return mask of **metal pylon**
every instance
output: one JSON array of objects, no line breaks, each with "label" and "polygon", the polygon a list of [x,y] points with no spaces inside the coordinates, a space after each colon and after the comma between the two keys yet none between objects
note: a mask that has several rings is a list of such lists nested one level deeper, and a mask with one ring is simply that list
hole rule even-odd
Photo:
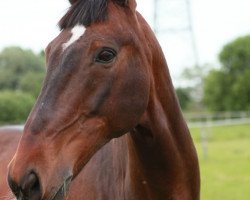
[{"label": "metal pylon", "polygon": [[160,42],[167,57],[170,53],[170,57],[176,58],[179,56],[178,60],[172,60],[172,63],[170,62],[171,65],[180,65],[180,68],[186,67],[197,66],[199,65],[199,59],[195,37],[193,26],[191,11],[191,0],[154,0],[154,30]]}]

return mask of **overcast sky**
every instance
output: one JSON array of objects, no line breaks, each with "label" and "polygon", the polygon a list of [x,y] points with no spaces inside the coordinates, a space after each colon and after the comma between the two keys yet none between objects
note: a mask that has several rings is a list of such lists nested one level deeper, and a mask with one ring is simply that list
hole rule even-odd
[{"label": "overcast sky", "polygon": [[[3,49],[5,46],[16,45],[26,48],[30,48],[37,52],[45,48],[48,43],[59,33],[57,23],[60,18],[65,12],[69,6],[68,0],[6,0],[1,2],[0,11],[0,49]],[[250,34],[250,0],[190,0],[191,4],[191,12],[196,45],[198,52],[198,58],[199,64],[209,63],[213,65],[217,65],[217,55],[223,45],[239,36]],[[157,25],[159,31],[158,36],[169,64],[170,70],[175,83],[177,82],[183,68],[192,66],[194,62],[190,33],[187,31],[176,31],[172,32],[168,29],[180,29],[185,28],[188,22],[184,4],[185,0],[162,0],[157,12],[159,17]],[[153,0],[138,0],[138,9],[153,28]]]}]

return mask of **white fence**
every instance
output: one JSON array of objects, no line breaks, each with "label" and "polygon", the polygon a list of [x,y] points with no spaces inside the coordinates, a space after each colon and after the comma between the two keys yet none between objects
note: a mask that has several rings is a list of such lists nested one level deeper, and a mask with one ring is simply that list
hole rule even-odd
[{"label": "white fence", "polygon": [[224,126],[237,125],[246,124],[250,123],[250,111],[238,111],[236,112],[226,112],[206,113],[188,113],[184,114],[186,120],[187,120],[189,128],[196,128],[209,127]]},{"label": "white fence", "polygon": [[227,112],[207,113],[188,113],[184,114],[186,121],[187,119],[188,127],[191,128],[199,128],[200,130],[200,136],[202,151],[202,155],[204,159],[207,159],[208,155],[208,133],[212,133],[210,128],[214,127],[223,126],[242,125],[246,124],[250,124],[250,112],[248,111],[239,111],[237,112]]}]

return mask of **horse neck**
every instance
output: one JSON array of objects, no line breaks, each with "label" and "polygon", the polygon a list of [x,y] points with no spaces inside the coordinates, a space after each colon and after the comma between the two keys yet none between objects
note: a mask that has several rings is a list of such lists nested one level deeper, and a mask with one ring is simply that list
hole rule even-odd
[{"label": "horse neck", "polygon": [[[148,184],[148,188],[157,188],[157,193],[164,199],[168,199],[170,193],[174,199],[179,199],[178,195],[183,195],[179,198],[198,200],[199,192],[199,172],[196,152],[188,129],[181,112],[178,101],[176,97],[165,59],[160,46],[154,35],[144,20],[141,19],[142,28],[145,35],[146,42],[151,45],[151,61],[151,83],[149,101],[147,109],[142,118],[139,125],[128,135],[128,139],[130,166],[132,177],[137,177],[134,181],[138,181],[138,175],[143,182]],[[158,195],[151,194],[153,199]],[[136,171],[132,169],[141,169]]]}]

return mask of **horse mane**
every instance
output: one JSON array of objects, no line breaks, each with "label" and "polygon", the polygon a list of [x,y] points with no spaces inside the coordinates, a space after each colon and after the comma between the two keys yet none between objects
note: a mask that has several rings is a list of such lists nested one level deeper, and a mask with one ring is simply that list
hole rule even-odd
[{"label": "horse mane", "polygon": [[[107,9],[108,1],[110,0],[79,0],[74,3],[71,6],[67,12],[62,18],[59,22],[59,26],[61,30],[68,28],[72,28],[78,24],[82,25],[87,26],[91,25],[93,23],[103,21],[106,19],[107,15]],[[113,0],[114,2],[120,6],[124,7],[126,6],[128,1],[126,0]]]}]

